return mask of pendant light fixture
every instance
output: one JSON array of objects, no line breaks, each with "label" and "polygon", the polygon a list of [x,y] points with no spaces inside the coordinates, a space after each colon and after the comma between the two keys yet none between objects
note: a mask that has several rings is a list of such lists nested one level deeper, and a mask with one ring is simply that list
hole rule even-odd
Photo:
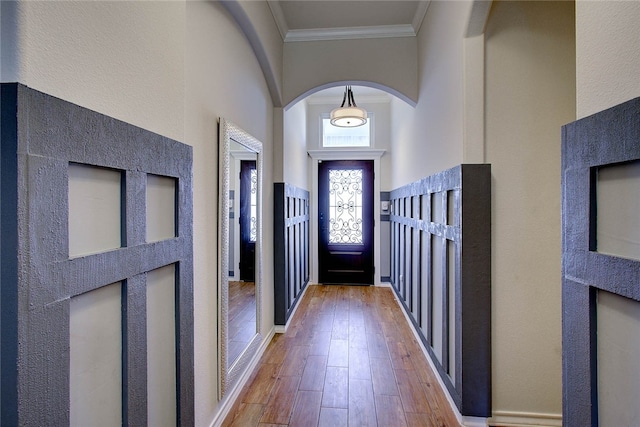
[{"label": "pendant light fixture", "polygon": [[[354,99],[351,86],[346,86],[341,107],[331,110],[330,117],[330,123],[335,126],[342,127],[355,127],[363,125],[367,122],[367,111],[357,106]],[[346,102],[348,106],[344,106]]]}]

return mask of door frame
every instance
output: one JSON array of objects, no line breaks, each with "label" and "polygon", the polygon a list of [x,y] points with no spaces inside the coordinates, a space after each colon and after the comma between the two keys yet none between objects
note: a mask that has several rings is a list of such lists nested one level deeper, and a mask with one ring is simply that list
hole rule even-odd
[{"label": "door frame", "polygon": [[[250,240],[251,196],[251,171],[257,171],[257,160],[246,160],[240,159],[239,186],[239,205],[238,214],[239,256],[238,260],[239,268],[239,280],[246,281],[255,282],[256,262],[256,242],[245,241],[245,238]],[[249,174],[248,178],[245,174]]]},{"label": "door frame", "polygon": [[381,149],[350,149],[328,150],[324,149],[322,150],[308,150],[308,153],[311,158],[310,179],[312,186],[311,190],[312,198],[310,205],[310,220],[311,240],[310,244],[311,270],[310,282],[318,283],[319,273],[318,252],[318,205],[317,201],[318,189],[318,165],[319,161],[330,160],[373,160],[374,164],[373,200],[374,218],[373,236],[374,252],[374,285],[381,285],[380,274],[380,215],[380,159],[387,150]]},{"label": "door frame", "polygon": [[[323,279],[318,281],[324,284],[346,284],[373,285],[375,268],[374,261],[374,203],[373,196],[374,160],[328,160],[318,164],[318,184],[319,190],[316,198],[319,210],[318,253],[319,275],[323,274]],[[331,171],[351,171],[358,170],[362,173],[362,179],[359,188],[362,198],[361,225],[362,243],[350,243],[346,242],[332,243],[330,236],[335,231],[331,223],[333,210],[331,204],[331,194],[334,189],[335,182],[331,180]],[[346,192],[351,196],[349,200],[354,201],[355,196],[352,192],[354,188],[351,182]],[[324,222],[320,220],[323,214],[326,216]],[[340,190],[335,193],[340,194]]]},{"label": "door frame", "polygon": [[256,161],[255,153],[247,151],[234,151],[231,155],[230,162],[233,162],[232,172],[234,175],[231,180],[229,188],[234,190],[234,198],[232,204],[233,218],[229,219],[234,226],[229,229],[234,234],[229,236],[231,248],[233,252],[233,257],[230,252],[229,274],[233,273],[234,280],[240,280],[240,228],[239,224],[240,206],[240,181],[239,177],[241,166],[241,161]]}]

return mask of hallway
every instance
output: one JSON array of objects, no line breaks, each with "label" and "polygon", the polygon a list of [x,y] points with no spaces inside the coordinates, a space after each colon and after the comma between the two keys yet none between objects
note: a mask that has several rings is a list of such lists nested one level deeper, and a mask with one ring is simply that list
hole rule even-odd
[{"label": "hallway", "polygon": [[228,426],[358,426],[415,426],[446,427],[459,425],[442,391],[432,370],[394,297],[392,289],[376,287],[309,285],[286,334],[277,334],[268,347],[223,425]]}]

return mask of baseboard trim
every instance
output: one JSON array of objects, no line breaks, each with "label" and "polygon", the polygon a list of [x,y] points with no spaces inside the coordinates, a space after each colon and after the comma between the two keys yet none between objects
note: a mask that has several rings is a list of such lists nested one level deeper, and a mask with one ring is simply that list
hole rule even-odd
[{"label": "baseboard trim", "polygon": [[462,416],[461,419],[461,425],[465,427],[486,427],[489,425],[488,422],[488,418],[476,417]]},{"label": "baseboard trim", "polygon": [[255,355],[247,366],[247,368],[236,383],[228,392],[219,403],[220,403],[219,409],[217,413],[210,424],[210,427],[216,427],[221,426],[227,416],[238,398],[242,390],[251,376],[264,352],[274,336],[276,332],[276,328],[274,326],[267,335],[266,339],[264,339]]},{"label": "baseboard trim", "polygon": [[489,426],[512,427],[562,427],[562,414],[556,414],[535,413],[525,412],[496,411],[493,411],[492,417],[489,420]]}]

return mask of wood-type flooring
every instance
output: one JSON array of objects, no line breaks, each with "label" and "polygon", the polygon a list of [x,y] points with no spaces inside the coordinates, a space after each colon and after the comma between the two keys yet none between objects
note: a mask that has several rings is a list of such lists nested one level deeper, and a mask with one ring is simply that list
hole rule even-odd
[{"label": "wood-type flooring", "polygon": [[230,366],[247,346],[256,333],[256,313],[255,282],[229,281],[228,318],[228,362]]},{"label": "wood-type flooring", "polygon": [[459,425],[424,354],[390,288],[365,286],[311,285],[307,290],[285,334],[276,334],[266,350],[223,424],[224,426],[261,427],[286,426],[327,426],[332,427],[351,426],[405,426],[450,427]]}]

